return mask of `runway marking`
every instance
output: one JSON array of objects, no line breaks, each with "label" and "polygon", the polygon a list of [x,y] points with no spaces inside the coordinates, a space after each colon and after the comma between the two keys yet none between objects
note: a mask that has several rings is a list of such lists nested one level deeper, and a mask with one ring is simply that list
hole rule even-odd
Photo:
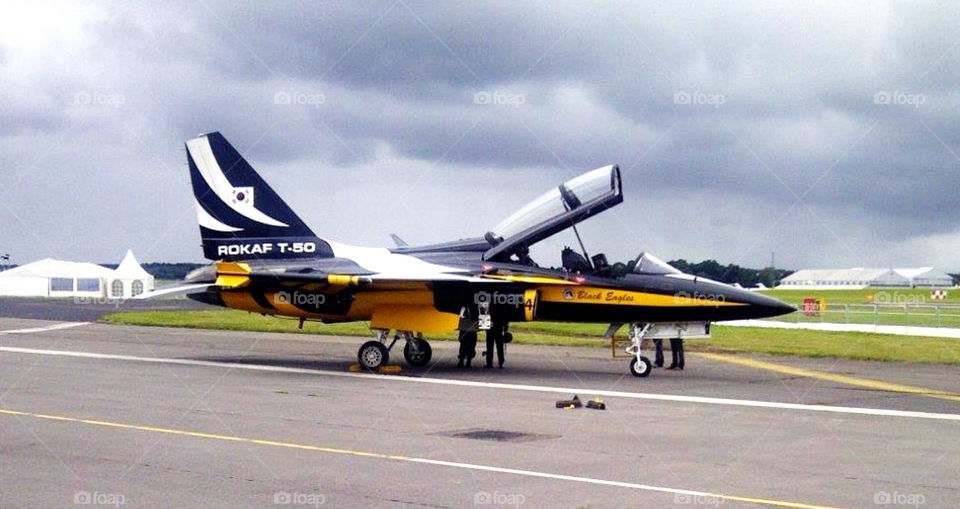
[{"label": "runway marking", "polygon": [[89,322],[64,322],[42,327],[8,330],[0,331],[0,335],[9,334],[19,334],[34,333],[71,328],[89,324]]},{"label": "runway marking", "polygon": [[857,407],[850,407],[733,399],[709,397],[587,389],[583,388],[543,386],[461,380],[402,376],[391,376],[266,365],[170,358],[161,358],[85,352],[11,347],[0,347],[1,352],[151,363],[224,368],[267,372],[288,373],[399,382],[443,385],[564,394],[588,393],[592,396],[733,406],[876,416],[941,420],[960,422],[960,414],[938,413]]},{"label": "runway marking", "polygon": [[787,374],[818,379],[849,385],[864,387],[884,391],[918,395],[923,396],[954,401],[960,401],[960,393],[939,390],[916,386],[899,384],[807,369],[731,355],[711,353],[696,353],[695,355],[708,359]]},{"label": "runway marking", "polygon": [[0,408],[0,415],[25,417],[118,429],[131,430],[258,445],[368,458],[490,472],[538,478],[576,482],[588,484],[627,488],[636,490],[715,499],[719,501],[731,501],[780,507],[807,509],[837,509],[830,506],[724,494],[594,478],[468,463],[455,462],[410,456],[363,451],[298,443],[224,435],[180,429],[122,423],[58,415],[44,414]]}]

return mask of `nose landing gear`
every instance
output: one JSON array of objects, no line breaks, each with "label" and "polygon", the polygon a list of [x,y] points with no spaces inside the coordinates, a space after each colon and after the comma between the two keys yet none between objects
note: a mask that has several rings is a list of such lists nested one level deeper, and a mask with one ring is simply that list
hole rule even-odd
[{"label": "nose landing gear", "polygon": [[629,365],[630,372],[637,377],[646,377],[652,372],[652,362],[641,353],[641,344],[644,337],[650,329],[651,324],[631,324],[629,330],[631,345],[627,347],[626,352],[632,356]]}]

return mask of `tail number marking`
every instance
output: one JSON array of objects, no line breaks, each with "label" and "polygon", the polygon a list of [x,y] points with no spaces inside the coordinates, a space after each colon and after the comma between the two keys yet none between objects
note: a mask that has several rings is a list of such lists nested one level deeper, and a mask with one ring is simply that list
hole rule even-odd
[{"label": "tail number marking", "polygon": [[261,243],[240,243],[217,246],[217,256],[261,255],[274,252],[282,254],[292,253],[297,254],[312,253],[316,251],[316,243],[312,242],[265,242]]}]

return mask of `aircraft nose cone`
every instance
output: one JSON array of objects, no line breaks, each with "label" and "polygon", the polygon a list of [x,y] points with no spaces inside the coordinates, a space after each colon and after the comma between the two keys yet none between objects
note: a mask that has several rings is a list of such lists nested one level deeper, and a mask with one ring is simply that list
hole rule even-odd
[{"label": "aircraft nose cone", "polygon": [[750,303],[751,307],[751,311],[755,311],[755,318],[761,318],[779,316],[797,311],[795,307],[778,299],[764,295],[754,293]]}]

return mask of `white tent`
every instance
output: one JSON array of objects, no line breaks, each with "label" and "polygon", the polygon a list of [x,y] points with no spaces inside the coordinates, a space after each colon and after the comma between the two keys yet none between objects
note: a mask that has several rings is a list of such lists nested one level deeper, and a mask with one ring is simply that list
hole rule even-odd
[{"label": "white tent", "polygon": [[782,280],[779,289],[855,289],[871,287],[909,287],[952,286],[952,278],[947,274],[937,271],[930,267],[904,268],[897,269],[875,268],[827,269],[800,269]]},{"label": "white tent", "polygon": [[112,270],[92,263],[72,262],[47,258],[8,270],[0,273],[0,295],[15,296],[62,297],[77,296],[85,296],[98,297],[103,296],[106,279],[112,275]]},{"label": "white tent", "polygon": [[932,267],[922,267],[920,268],[902,268],[894,269],[894,271],[910,280],[912,286],[919,287],[953,287],[953,279],[949,274],[937,270]]},{"label": "white tent", "polygon": [[128,250],[120,264],[113,272],[110,278],[109,296],[112,298],[123,298],[136,296],[147,291],[153,290],[154,286],[154,277],[144,270],[137,261],[131,250]]},{"label": "white tent", "polygon": [[129,250],[120,265],[114,270],[92,263],[63,261],[47,258],[0,272],[0,296],[59,297],[108,297],[125,298],[154,289],[154,278],[142,268]]}]

